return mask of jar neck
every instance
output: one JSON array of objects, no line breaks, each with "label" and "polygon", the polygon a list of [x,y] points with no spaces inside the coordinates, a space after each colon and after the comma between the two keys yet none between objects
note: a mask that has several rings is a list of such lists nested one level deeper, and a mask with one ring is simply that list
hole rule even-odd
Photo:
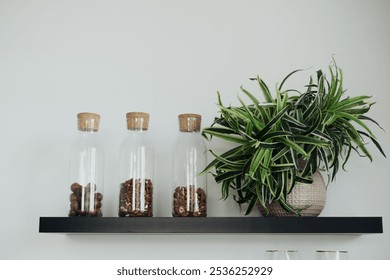
[{"label": "jar neck", "polygon": [[127,132],[129,134],[147,134],[148,132],[148,130],[146,129],[128,129]]},{"label": "jar neck", "polygon": [[199,132],[194,131],[192,132],[179,132],[176,139],[176,145],[181,146],[202,146],[202,148],[205,144],[203,140],[203,138]]},{"label": "jar neck", "polygon": [[201,134],[200,131],[179,131],[179,135],[183,135],[183,137],[198,136],[202,135]]},{"label": "jar neck", "polygon": [[135,140],[136,139],[140,140],[141,141],[147,141],[149,133],[148,134],[148,130],[127,130],[125,136],[126,138]]},{"label": "jar neck", "polygon": [[94,137],[98,135],[99,134],[97,130],[78,130],[77,133],[80,137]]}]

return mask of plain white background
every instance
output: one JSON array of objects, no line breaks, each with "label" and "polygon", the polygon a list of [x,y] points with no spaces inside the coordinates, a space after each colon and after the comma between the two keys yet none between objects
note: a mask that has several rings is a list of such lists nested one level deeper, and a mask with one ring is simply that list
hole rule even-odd
[{"label": "plain white background", "polygon": [[[388,180],[389,164],[371,144],[374,162],[354,155],[347,166],[347,172],[341,172],[328,189],[327,204],[321,216],[383,216],[384,234],[364,235],[158,235],[83,235],[39,234],[38,229],[39,216],[66,216],[68,209],[68,151],[76,132],[76,113],[89,110],[102,114],[101,135],[106,147],[104,216],[115,216],[117,212],[118,180],[118,150],[126,129],[125,113],[131,111],[145,111],[151,114],[150,130],[156,147],[155,216],[170,216],[170,183],[171,145],[177,133],[177,114],[190,112],[202,114],[204,127],[210,125],[217,113],[216,92],[220,91],[225,103],[238,104],[239,87],[243,85],[258,95],[258,89],[248,78],[260,75],[272,89],[290,71],[300,68],[310,68],[296,75],[288,84],[301,90],[311,74],[321,68],[326,70],[334,55],[345,76],[345,87],[349,96],[369,94],[376,103],[369,114],[390,132],[389,89],[390,42],[388,30],[390,26],[390,2],[386,1],[176,1],[0,1],[0,214],[0,259],[263,259],[265,249],[296,249],[304,259],[314,258],[314,250],[341,249],[350,251],[350,259],[390,259],[390,237],[388,225],[390,221],[389,186]],[[209,216],[243,216],[233,201],[220,201],[220,187],[209,177]],[[390,153],[389,134],[372,126],[386,152]],[[206,145],[221,151],[225,145],[214,142]]]}]

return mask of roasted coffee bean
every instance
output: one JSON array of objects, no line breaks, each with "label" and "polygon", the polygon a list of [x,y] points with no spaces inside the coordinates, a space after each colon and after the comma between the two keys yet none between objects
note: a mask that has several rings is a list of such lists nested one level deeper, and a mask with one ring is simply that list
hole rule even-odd
[{"label": "roasted coffee bean", "polygon": [[81,191],[82,187],[81,185],[77,183],[73,183],[71,186],[71,190],[74,194],[75,193],[79,191]]},{"label": "roasted coffee bean", "polygon": [[100,209],[102,207],[102,203],[100,201],[96,201],[98,202],[95,202],[95,208]]},{"label": "roasted coffee bean", "polygon": [[196,188],[192,185],[187,187],[182,186],[176,187],[173,196],[173,210],[172,215],[175,217],[206,217],[207,215],[206,199],[206,195],[205,191],[201,188]]},{"label": "roasted coffee bean", "polygon": [[73,211],[78,211],[79,209],[79,203],[76,201],[72,201],[70,205],[70,209]]},{"label": "roasted coffee bean", "polygon": [[70,200],[69,198],[70,202],[76,201],[76,202],[80,200],[81,200],[81,196],[76,195],[78,194],[73,193],[71,194],[70,195]]},{"label": "roasted coffee bean", "polygon": [[[119,208],[118,217],[149,217],[153,216],[153,187],[152,183],[150,179],[145,179],[143,186],[139,179],[134,180],[130,179],[121,184],[119,200]],[[144,196],[142,199],[141,195],[142,191],[141,190],[143,187]]]},{"label": "roasted coffee bean", "polygon": [[101,193],[97,192],[96,194],[96,198],[98,201],[102,201],[103,197],[103,195]]},{"label": "roasted coffee bean", "polygon": [[70,210],[68,216],[71,217],[78,216],[78,215],[77,211]]},{"label": "roasted coffee bean", "polygon": [[[94,185],[95,192],[91,193],[91,188],[89,183],[84,189],[79,183],[75,183],[71,185],[72,194],[71,192],[70,197],[70,210],[68,215],[69,217],[78,216],[93,216],[102,217],[102,211],[101,211],[103,195],[96,191],[96,185]],[[92,206],[94,209],[93,211],[89,211]],[[91,198],[94,204],[91,206]],[[81,203],[83,199],[83,204]]]}]

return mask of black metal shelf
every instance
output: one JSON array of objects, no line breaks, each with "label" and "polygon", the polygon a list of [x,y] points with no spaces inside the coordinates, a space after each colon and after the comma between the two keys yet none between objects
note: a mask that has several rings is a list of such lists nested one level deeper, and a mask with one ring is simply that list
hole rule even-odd
[{"label": "black metal shelf", "polygon": [[199,218],[144,217],[125,218],[113,217],[105,217],[101,218],[91,217],[40,217],[39,232],[44,233],[132,233],[136,234],[151,233],[158,233],[162,234],[171,233],[199,234],[206,233],[284,233],[333,234],[364,234],[383,233],[382,217],[215,217]]}]

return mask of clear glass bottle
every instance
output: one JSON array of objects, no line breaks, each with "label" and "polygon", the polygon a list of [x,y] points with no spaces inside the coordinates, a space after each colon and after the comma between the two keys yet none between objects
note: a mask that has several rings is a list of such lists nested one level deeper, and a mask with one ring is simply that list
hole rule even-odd
[{"label": "clear glass bottle", "polygon": [[154,149],[152,144],[148,137],[149,114],[142,112],[130,112],[126,114],[128,132],[120,148],[120,187],[118,217],[153,217],[153,184],[154,162]]},{"label": "clear glass bottle", "polygon": [[93,113],[77,113],[78,125],[78,134],[71,146],[70,155],[70,189],[71,193],[69,198],[70,204],[69,217],[78,216],[91,216],[102,217],[103,183],[103,169],[104,151],[102,145],[99,140],[98,130],[99,130],[100,115]]},{"label": "clear glass bottle", "polygon": [[206,175],[199,175],[204,169],[207,163],[206,152],[206,147],[204,142],[200,133],[201,120],[201,116],[197,114],[182,114],[178,116],[179,124],[179,134],[176,141],[173,152],[173,188],[172,217],[207,217],[207,184]]}]

